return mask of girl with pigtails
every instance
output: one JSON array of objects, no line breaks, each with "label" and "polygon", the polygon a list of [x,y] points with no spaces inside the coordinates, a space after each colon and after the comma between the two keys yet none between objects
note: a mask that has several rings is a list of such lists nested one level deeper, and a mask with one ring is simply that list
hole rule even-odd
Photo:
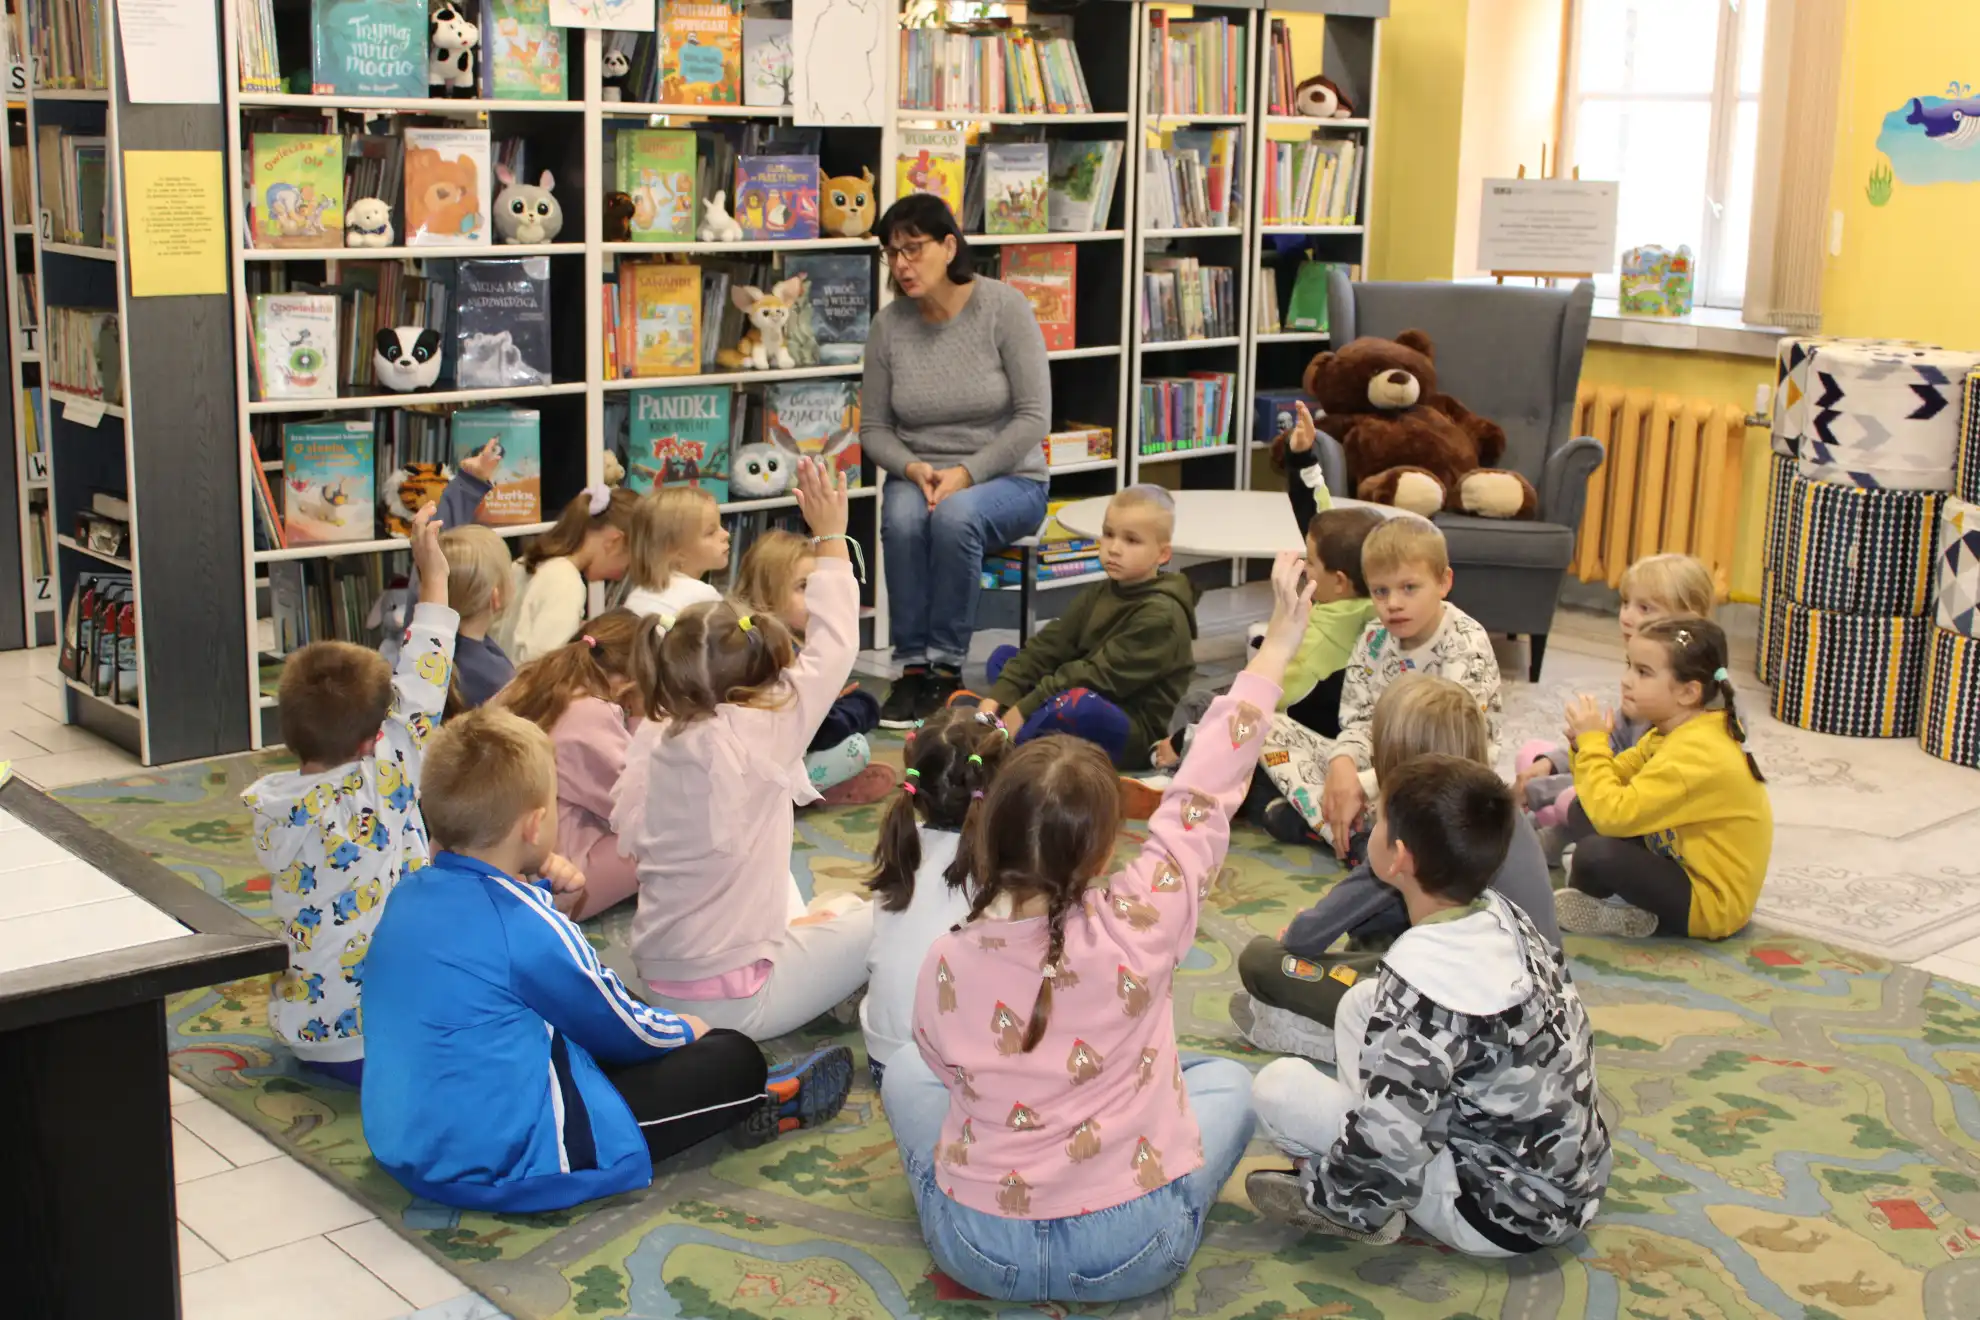
[{"label": "girl with pigtails", "polygon": [[883,819],[873,857],[875,872],[868,885],[874,898],[873,936],[867,957],[868,989],[859,1011],[875,1088],[880,1088],[887,1063],[904,1050],[910,1053],[913,1004],[924,952],[936,938],[967,918],[970,912],[969,859],[958,847],[970,812],[982,799],[1008,748],[1009,736],[999,723],[967,707],[944,707],[906,735],[905,769],[896,798]]},{"label": "girl with pigtails", "polygon": [[1045,736],[1009,750],[965,821],[960,846],[972,891],[966,921],[933,941],[919,967],[913,1017],[916,1050],[902,1050],[888,1064],[881,1091],[930,1249],[942,1270],[967,1287],[1001,1300],[1103,1302],[1140,1296],[1167,1287],[1185,1271],[1217,1194],[1234,1170],[1252,1131],[1248,1070],[1231,1060],[1181,1058],[1173,1026],[1173,977],[1195,941],[1200,907],[1227,854],[1230,814],[1241,801],[1313,601],[1298,556],[1283,555],[1274,568],[1275,610],[1263,644],[1228,693],[1214,702],[1148,826],[1149,840],[1125,869],[1111,869],[1121,819],[1116,770],[1097,745],[1064,735]]},{"label": "girl with pigtails", "polygon": [[1556,892],[1556,914],[1562,930],[1637,938],[1656,934],[1723,940],[1745,926],[1753,914],[1770,859],[1774,823],[1764,777],[1749,750],[1727,667],[1727,638],[1717,625],[1701,618],[1681,617],[1652,622],[1628,641],[1620,713],[1649,727],[1639,743],[1617,754],[1608,736],[1616,717],[1585,694],[1567,704],[1566,721],[1577,800],[1570,809],[1570,830],[1584,823],[1600,833],[1576,844],[1568,888]]}]

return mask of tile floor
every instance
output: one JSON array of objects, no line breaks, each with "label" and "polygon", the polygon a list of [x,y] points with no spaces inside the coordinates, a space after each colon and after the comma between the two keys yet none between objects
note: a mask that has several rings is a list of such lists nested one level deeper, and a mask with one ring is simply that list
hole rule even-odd
[{"label": "tile floor", "polygon": [[[500,1320],[503,1314],[376,1219],[370,1212],[241,1123],[175,1080],[172,1086],[184,1320],[255,1320],[277,1314],[293,1320]],[[44,789],[84,783],[130,770],[136,758],[87,732],[60,724],[61,694],[51,651],[0,653],[0,759],[12,759],[14,771]],[[1243,622],[1270,607],[1256,587],[1210,597],[1203,612],[1199,660],[1207,665],[1231,661],[1242,646]],[[1621,660],[1613,618],[1563,610],[1550,643],[1559,649]],[[1980,986],[1980,938],[1917,962],[1930,973]],[[1735,662],[1751,671],[1751,624],[1740,654],[1738,618],[1726,620],[1735,639]],[[987,631],[975,639],[982,654],[1016,634]],[[262,1211],[278,1201],[286,1210],[277,1220]]]}]

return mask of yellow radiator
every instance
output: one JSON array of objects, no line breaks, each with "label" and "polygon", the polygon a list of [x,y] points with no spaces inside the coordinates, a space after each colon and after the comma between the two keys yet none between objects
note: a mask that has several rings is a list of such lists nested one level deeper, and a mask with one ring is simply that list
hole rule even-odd
[{"label": "yellow radiator", "polygon": [[1577,395],[1576,434],[1593,436],[1603,443],[1607,457],[1590,479],[1573,569],[1580,580],[1618,586],[1629,564],[1646,555],[1668,552],[1693,554],[1711,570],[1721,601],[1729,597],[1740,513],[1745,440],[1745,411],[1734,405],[1631,388],[1583,383]]}]

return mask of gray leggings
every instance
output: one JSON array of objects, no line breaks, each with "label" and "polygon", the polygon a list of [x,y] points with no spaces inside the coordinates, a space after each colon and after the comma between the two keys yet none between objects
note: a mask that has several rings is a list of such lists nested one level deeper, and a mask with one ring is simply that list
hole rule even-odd
[{"label": "gray leggings", "polygon": [[1570,874],[1570,886],[1595,898],[1617,897],[1658,917],[1657,936],[1688,936],[1692,883],[1680,862],[1651,851],[1642,838],[1615,838],[1598,834],[1577,801],[1570,808],[1568,830],[1571,836],[1582,830],[1588,831],[1577,841]]}]

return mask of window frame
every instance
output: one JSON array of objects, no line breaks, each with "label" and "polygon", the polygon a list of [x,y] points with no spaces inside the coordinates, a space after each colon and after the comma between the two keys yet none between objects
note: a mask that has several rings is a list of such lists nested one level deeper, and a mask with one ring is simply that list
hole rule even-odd
[{"label": "window frame", "polygon": [[[1758,108],[1761,92],[1743,93],[1740,88],[1740,45],[1744,0],[1718,0],[1718,30],[1709,111],[1704,213],[1695,260],[1694,306],[1742,310],[1744,295],[1742,289],[1717,298],[1712,295],[1714,275],[1729,237],[1725,223],[1731,192],[1738,108],[1748,101]],[[1573,172],[1580,170],[1574,137],[1581,106],[1589,101],[1694,103],[1700,99],[1697,95],[1676,93],[1583,93],[1578,85],[1583,16],[1591,0],[1567,0],[1564,31],[1559,130],[1559,159]],[[1750,232],[1738,241],[1750,242]]]}]

